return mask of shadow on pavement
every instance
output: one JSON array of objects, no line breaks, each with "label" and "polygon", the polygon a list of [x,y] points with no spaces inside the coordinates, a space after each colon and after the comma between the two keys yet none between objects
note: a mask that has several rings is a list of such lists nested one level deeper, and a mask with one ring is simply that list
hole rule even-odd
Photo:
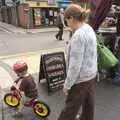
[{"label": "shadow on pavement", "polygon": [[27,108],[25,107],[23,112],[23,116],[14,116],[14,115],[16,111],[16,109],[15,108],[11,108],[8,107],[4,108],[4,112],[3,110],[4,114],[4,119],[2,116],[2,120],[48,120],[48,118],[41,118],[35,115],[33,111],[32,112],[32,108]]}]

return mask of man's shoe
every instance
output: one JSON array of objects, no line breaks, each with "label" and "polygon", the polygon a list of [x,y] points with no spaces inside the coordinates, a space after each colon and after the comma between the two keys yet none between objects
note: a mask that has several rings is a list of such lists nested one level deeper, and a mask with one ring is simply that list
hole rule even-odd
[{"label": "man's shoe", "polygon": [[61,41],[65,39],[59,39]]},{"label": "man's shoe", "polygon": [[55,36],[58,41],[58,36],[56,34]]}]

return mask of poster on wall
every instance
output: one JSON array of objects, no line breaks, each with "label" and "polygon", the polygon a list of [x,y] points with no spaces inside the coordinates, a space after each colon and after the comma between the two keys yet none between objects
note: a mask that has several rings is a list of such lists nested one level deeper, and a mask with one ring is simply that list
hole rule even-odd
[{"label": "poster on wall", "polygon": [[49,16],[53,16],[53,10],[49,10]]},{"label": "poster on wall", "polygon": [[41,25],[41,13],[39,8],[35,8],[34,11],[34,15],[35,25],[37,26]]},{"label": "poster on wall", "polygon": [[50,21],[50,25],[53,25],[53,21]]},{"label": "poster on wall", "polygon": [[57,14],[58,14],[56,10],[54,13],[55,18],[56,16],[57,18]]}]

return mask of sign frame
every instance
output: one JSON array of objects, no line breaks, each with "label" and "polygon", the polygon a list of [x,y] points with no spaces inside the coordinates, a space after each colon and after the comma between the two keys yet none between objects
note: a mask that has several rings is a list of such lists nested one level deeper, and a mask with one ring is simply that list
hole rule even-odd
[{"label": "sign frame", "polygon": [[39,74],[39,83],[40,81],[40,80],[45,78],[47,82],[48,92],[48,93],[51,92],[58,90],[62,88],[63,88],[63,84],[65,80],[66,76],[66,65],[65,61],[64,52],[57,52],[53,53],[50,53],[41,55],[40,69]]}]

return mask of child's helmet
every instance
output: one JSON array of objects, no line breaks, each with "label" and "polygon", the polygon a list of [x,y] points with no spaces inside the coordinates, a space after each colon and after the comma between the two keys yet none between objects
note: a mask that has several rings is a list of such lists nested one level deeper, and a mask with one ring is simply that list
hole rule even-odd
[{"label": "child's helmet", "polygon": [[27,71],[28,68],[27,63],[22,60],[21,61],[17,61],[13,66],[13,70],[17,73],[20,73],[24,71]]}]

